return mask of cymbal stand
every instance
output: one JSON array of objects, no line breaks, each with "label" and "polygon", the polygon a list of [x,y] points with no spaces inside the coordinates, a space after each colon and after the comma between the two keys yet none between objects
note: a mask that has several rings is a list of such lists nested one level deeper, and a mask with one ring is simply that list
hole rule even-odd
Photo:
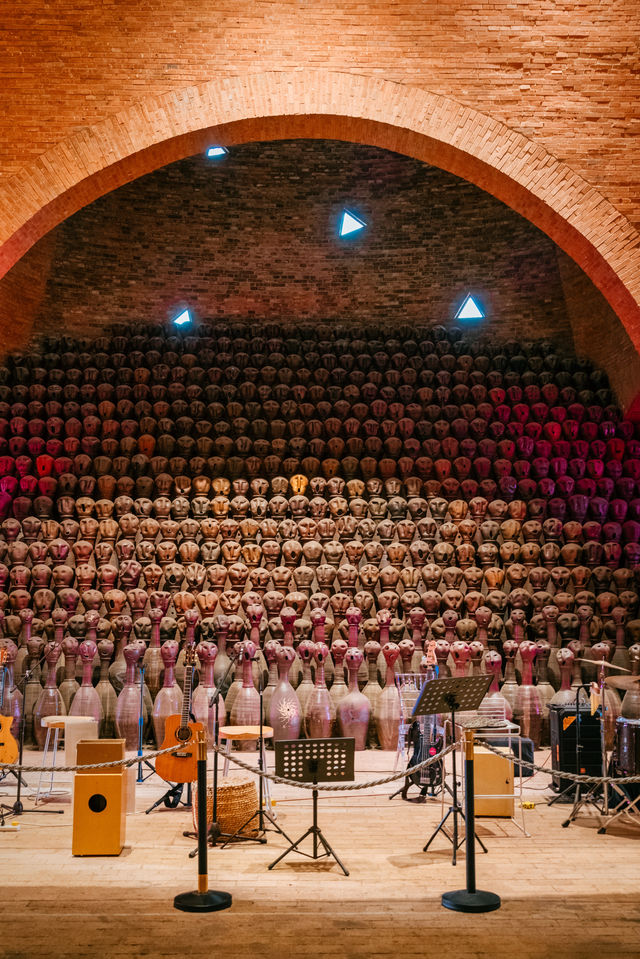
[{"label": "cymbal stand", "polygon": [[[569,816],[562,824],[563,828],[567,828],[576,818],[580,810],[587,804],[593,805],[599,813],[603,812],[603,805],[596,795],[601,786],[600,782],[594,783],[583,795],[584,784],[578,781],[568,787],[550,801],[548,805],[552,805],[561,800],[562,796],[574,789],[574,800],[573,807]],[[580,692],[584,689],[591,688],[585,684],[576,687],[576,772],[579,772],[582,767],[581,717],[580,700]],[[604,718],[601,717],[601,747],[604,753]],[[606,763],[606,752],[602,761]]]}]

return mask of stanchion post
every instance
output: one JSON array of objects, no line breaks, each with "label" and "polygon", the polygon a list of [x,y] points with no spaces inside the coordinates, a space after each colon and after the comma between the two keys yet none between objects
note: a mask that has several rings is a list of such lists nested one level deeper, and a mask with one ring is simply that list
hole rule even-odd
[{"label": "stanchion post", "polygon": [[450,910],[474,913],[479,913],[497,910],[501,904],[500,897],[493,893],[476,889],[475,862],[474,774],[474,734],[472,729],[465,729],[465,821],[466,843],[466,889],[449,892],[442,895],[442,905]]},{"label": "stanchion post", "polygon": [[207,823],[207,775],[206,764],[207,760],[206,739],[204,730],[199,730],[197,741],[197,779],[198,801],[198,890],[180,894],[174,897],[174,907],[181,911],[198,913],[218,911],[228,908],[232,905],[232,897],[230,893],[208,889],[208,869],[207,856],[208,852]]}]

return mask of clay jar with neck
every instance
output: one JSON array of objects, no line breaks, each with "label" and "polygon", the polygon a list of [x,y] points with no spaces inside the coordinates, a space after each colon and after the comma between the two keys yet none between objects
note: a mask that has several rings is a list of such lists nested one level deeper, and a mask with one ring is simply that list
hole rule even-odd
[{"label": "clay jar with neck", "polygon": [[368,734],[367,743],[370,748],[375,748],[379,745],[375,721],[375,714],[379,697],[381,693],[381,687],[379,681],[377,664],[381,649],[379,642],[372,639],[365,642],[364,653],[367,661],[368,673],[368,679],[362,691],[370,705]]},{"label": "clay jar with neck", "polygon": [[307,738],[313,739],[320,738],[327,738],[332,735],[336,716],[336,711],[325,682],[324,666],[329,654],[329,650],[325,643],[316,643],[314,647],[314,656],[316,663],[316,673],[314,686],[307,700],[304,716],[304,725]]},{"label": "clay jar with neck", "polygon": [[338,638],[333,641],[331,650],[334,666],[334,673],[333,682],[329,691],[335,709],[337,710],[339,703],[348,692],[344,676],[344,660],[349,647],[344,639]]},{"label": "clay jar with neck", "polygon": [[504,681],[501,690],[503,697],[510,703],[512,712],[515,706],[515,703],[518,686],[515,669],[515,659],[518,652],[518,644],[512,640],[507,640],[503,645],[503,653],[505,658]]},{"label": "clay jar with neck", "polygon": [[[614,671],[608,669],[600,664],[597,668],[597,683],[600,690],[599,700],[601,704],[604,692],[605,742],[607,750],[613,749],[616,731],[616,720],[621,714],[621,701],[616,689],[605,684],[604,680],[607,675],[611,675]],[[608,643],[602,642],[594,645],[591,651],[595,660],[606,663],[611,659],[612,650]]]},{"label": "clay jar with neck", "polygon": [[271,699],[278,680],[277,653],[280,647],[280,643],[276,640],[270,639],[264,645],[263,653],[268,669],[268,681],[263,693],[263,722],[268,725],[269,723],[269,711]]},{"label": "clay jar with neck", "polygon": [[166,719],[170,716],[181,714],[182,696],[180,688],[175,679],[175,668],[179,650],[179,646],[176,640],[167,640],[160,649],[164,670],[164,679],[163,686],[157,693],[152,712],[154,735],[156,746],[160,747],[164,739]]},{"label": "clay jar with neck", "polygon": [[533,663],[538,652],[536,644],[529,641],[525,641],[520,644],[519,649],[522,661],[522,682],[516,692],[513,714],[514,722],[520,726],[522,733],[533,741],[535,747],[539,748],[541,744],[543,707],[538,690],[533,684]]},{"label": "clay jar with neck", "polygon": [[304,717],[308,701],[314,687],[311,664],[312,664],[314,657],[315,644],[309,639],[303,639],[298,646],[298,654],[302,663],[303,677],[301,682],[297,689],[298,698],[301,706],[303,717]]},{"label": "clay jar with neck", "polygon": [[551,653],[551,649],[548,643],[544,640],[539,640],[536,644],[538,651],[536,659],[536,668],[537,680],[536,687],[541,701],[542,709],[542,719],[541,746],[548,746],[550,741],[549,714],[549,705],[555,694],[555,690],[548,678],[548,663]]},{"label": "clay jar with neck", "polygon": [[[573,651],[568,648],[551,650],[551,657],[555,656],[558,662],[558,669],[560,676],[560,687],[550,700],[549,705],[558,706],[575,705],[576,701],[576,694],[571,684],[572,678],[574,659],[575,657]],[[581,690],[583,699],[585,694]]]},{"label": "clay jar with neck", "polygon": [[378,699],[375,716],[376,729],[381,748],[387,750],[393,750],[397,748],[399,727],[402,717],[400,694],[395,684],[395,674],[394,665],[400,653],[399,647],[392,643],[386,643],[382,649],[386,667],[386,675],[385,684]]},{"label": "clay jar with neck", "polygon": [[103,718],[102,705],[98,694],[92,684],[93,664],[97,651],[97,644],[92,640],[86,639],[79,645],[79,654],[82,664],[82,683],[73,700],[69,714],[75,716],[84,716],[95,719],[100,724]]},{"label": "clay jar with neck", "polygon": [[59,716],[66,715],[66,709],[56,684],[56,667],[62,651],[60,645],[51,643],[46,646],[44,653],[48,668],[46,682],[35,704],[33,711],[33,730],[35,739],[40,750],[44,747],[47,731],[42,725],[42,719],[47,716]]},{"label": "clay jar with neck", "polygon": [[499,684],[502,671],[502,658],[496,650],[487,650],[484,654],[483,660],[486,673],[492,675],[492,681],[489,689],[483,701],[483,705],[490,705],[500,711],[504,710],[505,719],[511,720],[513,713],[511,703],[504,697],[500,691]]},{"label": "clay jar with neck", "polygon": [[273,691],[269,707],[268,722],[272,728],[274,741],[289,740],[299,739],[302,720],[302,709],[298,697],[289,680],[289,674],[295,660],[295,653],[291,647],[278,645],[276,654],[278,673],[278,681]]},{"label": "clay jar with neck", "polygon": [[[625,718],[637,720],[640,719],[640,682],[637,682],[627,690],[622,701],[620,715]],[[640,644],[634,644],[628,649],[630,660],[632,677],[640,676]]]},{"label": "clay jar with neck", "polygon": [[65,667],[65,675],[63,680],[59,687],[59,690],[65,704],[66,709],[68,714],[74,698],[80,687],[76,679],[76,663],[78,655],[78,640],[68,634],[62,641],[62,651],[64,655]]},{"label": "clay jar with neck", "polygon": [[369,700],[365,694],[359,691],[358,682],[358,674],[364,658],[359,647],[349,647],[345,655],[345,661],[349,678],[348,692],[340,701],[337,708],[338,727],[341,736],[355,739],[355,750],[365,750],[367,743],[371,708]]},{"label": "clay jar with neck", "polygon": [[110,639],[101,639],[97,645],[100,662],[100,677],[96,687],[96,691],[100,699],[103,717],[100,726],[100,738],[114,738],[116,734],[115,725],[115,713],[117,698],[109,677],[109,667],[113,653],[114,645]]},{"label": "clay jar with neck", "polygon": [[[138,748],[139,734],[140,700],[140,685],[137,673],[138,663],[144,652],[143,644],[137,642],[128,644],[124,647],[123,654],[126,664],[125,681],[117,700],[115,719],[117,736],[125,739],[126,750],[134,750]],[[144,727],[148,720],[147,707],[142,697],[142,722]]]},{"label": "clay jar with neck", "polygon": [[154,607],[149,610],[148,616],[152,623],[151,638],[150,643],[144,655],[143,664],[145,668],[145,682],[154,701],[162,685],[163,663],[161,652],[160,625],[164,615],[160,608]]},{"label": "clay jar with neck", "polygon": [[292,608],[287,606],[282,609],[280,613],[280,619],[283,631],[282,645],[294,651],[294,656],[291,667],[289,671],[289,679],[293,687],[297,689],[301,682],[303,677],[302,663],[299,656],[294,648],[294,628],[297,617],[296,611]]},{"label": "clay jar with neck", "polygon": [[[232,726],[257,726],[260,722],[260,697],[254,685],[253,672],[253,663],[256,653],[255,644],[250,640],[243,642],[240,658],[242,669],[242,685],[238,692],[232,707],[230,718]],[[254,741],[241,744],[242,749],[255,749]]]},{"label": "clay jar with neck", "polygon": [[[199,682],[192,694],[192,711],[196,721],[202,723],[205,729],[207,738],[207,749],[212,750],[215,740],[215,705],[209,706],[209,702],[216,691],[214,678],[215,664],[218,651],[215,643],[204,641],[198,644],[196,652],[200,665],[200,671]],[[221,696],[217,699],[218,707],[218,728],[225,724],[226,714],[224,701]]]},{"label": "clay jar with neck", "polygon": [[34,733],[34,708],[42,690],[39,677],[41,672],[37,669],[44,645],[43,640],[37,636],[31,636],[27,645],[29,658],[28,665],[28,676],[24,686],[23,703],[25,732],[24,733],[25,745],[30,748],[36,744]]},{"label": "clay jar with neck", "polygon": [[12,640],[2,639],[0,645],[6,648],[7,656],[5,664],[6,668],[4,692],[4,697],[1,704],[0,715],[12,717],[11,732],[15,739],[19,739],[23,705],[23,695],[14,683],[14,666],[18,652],[18,647]]}]

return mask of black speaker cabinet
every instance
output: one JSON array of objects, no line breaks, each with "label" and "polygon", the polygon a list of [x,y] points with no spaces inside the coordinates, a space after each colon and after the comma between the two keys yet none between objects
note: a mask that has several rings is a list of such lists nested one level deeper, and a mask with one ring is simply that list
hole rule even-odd
[{"label": "black speaker cabinet", "polygon": [[550,707],[550,738],[553,775],[552,780],[552,787],[560,792],[572,785],[571,781],[554,772],[578,773],[583,775],[598,776],[602,775],[602,757],[600,720],[599,713],[592,715],[589,705],[579,709],[581,755],[580,768],[576,766],[576,735],[578,719],[575,706],[556,705]]}]

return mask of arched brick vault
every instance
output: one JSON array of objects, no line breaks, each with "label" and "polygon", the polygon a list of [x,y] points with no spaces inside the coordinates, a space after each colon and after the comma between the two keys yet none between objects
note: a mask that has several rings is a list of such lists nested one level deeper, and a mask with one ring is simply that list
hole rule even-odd
[{"label": "arched brick vault", "polygon": [[[640,348],[640,235],[624,217],[586,181],[531,140],[495,120],[447,98],[385,80],[338,73],[306,70],[221,78],[159,98],[142,100],[133,108],[109,118],[58,144],[0,188],[0,277],[4,275],[37,240],[77,210],[115,188],[168,163],[202,151],[213,140],[229,145],[248,141],[302,137],[348,140],[378,146],[433,164],[478,185],[510,206],[548,234],[584,271],[615,311],[629,337],[635,366]],[[629,404],[633,393],[627,385],[625,400]]]}]

